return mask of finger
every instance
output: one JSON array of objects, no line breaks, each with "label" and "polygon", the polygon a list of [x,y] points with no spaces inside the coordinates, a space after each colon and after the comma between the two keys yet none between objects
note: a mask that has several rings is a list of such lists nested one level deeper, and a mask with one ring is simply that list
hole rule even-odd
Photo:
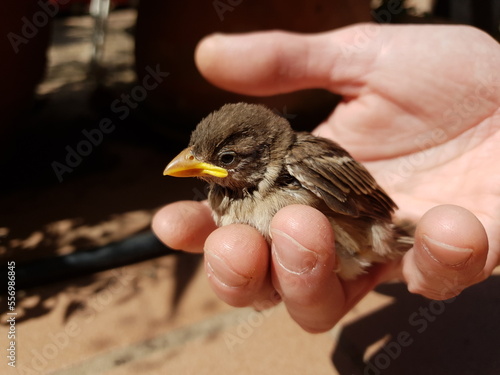
[{"label": "finger", "polygon": [[152,225],[152,229],[162,242],[173,249],[178,249],[193,252],[202,252],[205,241],[209,234],[217,228],[212,218],[210,209],[204,202],[184,201],[180,201],[168,205],[159,210],[153,218]]},{"label": "finger", "polygon": [[332,32],[309,35],[278,31],[257,32],[231,35],[217,34],[210,35],[201,40],[195,52],[195,61],[199,70],[204,77],[215,85],[228,90],[249,95],[270,95],[310,88],[323,88],[332,90],[344,95],[351,95],[360,88],[359,79],[367,73],[376,53],[376,42],[372,41],[363,46],[363,54],[352,52],[360,33],[378,34],[379,25],[366,24],[340,29]]},{"label": "finger", "polygon": [[266,240],[255,228],[241,224],[234,224],[219,228],[208,237],[205,246],[205,266],[211,286],[217,295],[228,304],[239,307],[252,305],[259,309],[270,307],[280,301],[271,283],[269,275],[269,250]]},{"label": "finger", "polygon": [[304,329],[311,332],[321,332],[330,329],[342,316],[345,312],[344,306],[346,299],[342,286],[335,272],[336,266],[334,247],[334,234],[328,219],[316,209],[307,206],[293,205],[284,208],[277,213],[271,222],[272,246],[272,273],[274,286],[280,294],[292,318]]},{"label": "finger", "polygon": [[420,294],[432,299],[441,300],[456,296],[465,288],[484,279],[483,269],[485,265],[488,251],[488,241],[486,233],[480,221],[469,211],[461,207],[452,205],[442,205],[429,210],[421,219],[417,227],[415,235],[415,246],[403,257],[403,275],[411,292]]}]

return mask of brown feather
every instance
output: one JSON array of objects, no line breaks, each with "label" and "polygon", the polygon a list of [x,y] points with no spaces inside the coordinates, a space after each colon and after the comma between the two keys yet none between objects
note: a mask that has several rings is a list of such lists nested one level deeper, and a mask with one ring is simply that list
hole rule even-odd
[{"label": "brown feather", "polygon": [[384,221],[391,221],[392,214],[397,206],[376,182],[366,169],[352,158],[348,153],[337,144],[327,139],[316,137],[308,133],[299,133],[297,139],[285,160],[286,166],[290,174],[296,178],[302,185],[320,198],[324,199],[330,209],[337,213],[357,217],[365,216]]}]

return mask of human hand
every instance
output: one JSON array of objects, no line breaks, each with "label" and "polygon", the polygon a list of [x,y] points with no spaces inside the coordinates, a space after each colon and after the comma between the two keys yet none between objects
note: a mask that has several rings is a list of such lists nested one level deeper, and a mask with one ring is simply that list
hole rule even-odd
[{"label": "human hand", "polygon": [[368,273],[353,281],[341,281],[335,273],[334,236],[326,218],[311,207],[289,206],[277,213],[271,225],[273,243],[271,253],[263,237],[253,228],[242,225],[232,225],[216,229],[207,206],[197,202],[178,202],[161,209],[154,219],[153,229],[168,246],[189,251],[205,251],[205,262],[210,281],[218,296],[231,305],[265,307],[282,299],[292,317],[306,330],[316,332],[329,329],[356,303],[377,284],[394,276],[401,277],[411,291],[437,300],[455,296],[465,288],[488,277],[500,261],[500,175],[493,163],[500,155],[497,145],[500,140],[500,47],[493,39],[478,30],[463,26],[385,26],[362,24],[322,34],[303,35],[280,32],[268,32],[229,36],[215,35],[204,39],[197,48],[196,61],[202,74],[215,85],[236,92],[253,95],[269,95],[309,88],[324,88],[342,95],[344,99],[325,122],[319,125],[315,133],[335,140],[366,166],[399,206],[398,217],[412,219],[418,223],[414,247],[399,261],[374,266]]}]

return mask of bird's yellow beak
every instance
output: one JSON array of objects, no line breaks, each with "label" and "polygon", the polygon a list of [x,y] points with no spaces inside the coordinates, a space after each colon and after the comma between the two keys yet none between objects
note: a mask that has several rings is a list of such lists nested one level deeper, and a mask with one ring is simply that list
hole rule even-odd
[{"label": "bird's yellow beak", "polygon": [[206,175],[222,178],[227,176],[229,172],[225,169],[199,160],[192,154],[192,146],[184,150],[171,161],[164,170],[163,175],[166,175],[178,177],[198,177]]}]

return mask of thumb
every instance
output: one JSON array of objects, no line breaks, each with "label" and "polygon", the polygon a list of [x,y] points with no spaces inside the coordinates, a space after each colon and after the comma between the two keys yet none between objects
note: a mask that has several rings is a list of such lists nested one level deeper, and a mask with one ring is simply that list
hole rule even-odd
[{"label": "thumb", "polygon": [[351,95],[351,91],[360,89],[358,79],[366,73],[377,51],[374,41],[363,45],[363,54],[353,53],[361,31],[367,29],[365,33],[375,35],[379,26],[372,24],[363,24],[317,34],[301,34],[279,31],[255,32],[243,34],[213,34],[206,37],[199,42],[195,52],[195,62],[201,74],[213,84],[227,90],[243,94],[261,96],[285,93],[308,88],[324,88],[343,95]]},{"label": "thumb", "polygon": [[456,296],[465,288],[482,280],[482,272],[485,265],[488,251],[488,241],[486,232],[480,221],[469,211],[461,207],[452,205],[442,205],[429,210],[421,219],[417,227],[415,235],[415,246],[403,257],[403,275],[411,292],[417,293],[431,299],[442,300]]}]

